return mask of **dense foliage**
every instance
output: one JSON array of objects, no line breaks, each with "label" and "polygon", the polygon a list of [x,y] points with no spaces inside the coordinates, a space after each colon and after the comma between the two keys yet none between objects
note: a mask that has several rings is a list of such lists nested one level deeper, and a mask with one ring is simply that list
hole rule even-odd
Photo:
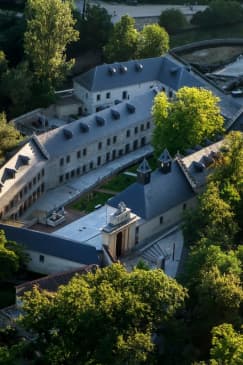
[{"label": "dense foliage", "polygon": [[78,38],[78,32],[74,28],[74,21],[71,8],[70,3],[66,1],[54,0],[27,0],[26,10],[27,28],[25,35],[25,52],[33,70],[35,76],[38,81],[52,87],[60,83],[63,79],[66,73],[71,67],[73,64],[73,60],[66,62],[65,51],[68,44],[77,40]]},{"label": "dense foliage", "polygon": [[36,347],[43,356],[43,364],[88,364],[128,364],[133,365],[145,363],[153,365],[156,349],[151,337],[162,335],[163,331],[175,315],[178,309],[182,307],[187,292],[174,280],[168,277],[160,270],[151,271],[136,269],[129,274],[123,266],[117,264],[95,272],[74,278],[67,286],[60,288],[56,294],[40,293],[37,288],[32,292],[27,294],[24,301],[24,307],[25,315],[23,321],[25,328],[38,334],[36,341]]},{"label": "dense foliage", "polygon": [[163,11],[160,16],[159,21],[160,26],[165,28],[166,31],[170,34],[172,34],[186,27],[188,23],[187,22],[185,15],[178,9],[172,9],[174,8]]},{"label": "dense foliage", "polygon": [[203,12],[199,12],[194,15],[191,21],[192,23],[201,27],[215,27],[219,25],[223,25],[232,24],[243,21],[243,11],[242,7],[240,3],[236,1],[218,0],[214,0],[209,3],[209,5]]},{"label": "dense foliage", "polygon": [[28,261],[28,257],[23,248],[14,242],[10,241],[7,240],[4,231],[0,230],[0,281],[8,279],[12,275],[20,269],[25,267],[25,265]]},{"label": "dense foliage", "polygon": [[192,211],[187,213],[184,228],[185,240],[190,249],[181,281],[189,290],[189,299],[187,303],[187,310],[190,315],[188,323],[188,330],[191,334],[192,343],[199,355],[194,358],[207,360],[211,342],[212,346],[210,353],[211,357],[211,364],[242,364],[242,358],[243,342],[241,333],[243,296],[243,288],[242,284],[243,274],[242,216],[243,172],[242,166],[243,146],[243,135],[239,132],[232,132],[227,136],[214,164],[213,172],[205,192],[200,196],[198,207]]},{"label": "dense foliage", "polygon": [[218,105],[219,99],[213,95],[211,91],[205,89],[193,87],[184,87],[176,92],[175,98],[170,101],[164,91],[155,96],[152,112],[155,124],[153,139],[153,143],[156,153],[159,154],[166,146],[173,155],[178,151],[182,153],[187,149],[192,147],[198,144],[202,144],[205,138],[214,138],[216,134],[223,131],[223,118],[220,114],[220,109]]},{"label": "dense foliage", "polygon": [[134,19],[126,15],[120,18],[122,19],[115,24],[112,32],[107,44],[104,46],[104,53],[105,59],[109,62],[122,61],[126,61],[131,59],[142,58],[157,57],[162,55],[169,50],[169,37],[165,29],[156,24],[147,25],[143,27],[142,31],[138,32],[135,28],[135,23]]},{"label": "dense foliage", "polygon": [[1,113],[0,116],[0,156],[1,162],[3,161],[6,154],[6,152],[10,151],[15,147],[16,147],[21,140],[22,139],[21,135],[17,129],[11,124],[7,123],[6,117],[4,113]]}]

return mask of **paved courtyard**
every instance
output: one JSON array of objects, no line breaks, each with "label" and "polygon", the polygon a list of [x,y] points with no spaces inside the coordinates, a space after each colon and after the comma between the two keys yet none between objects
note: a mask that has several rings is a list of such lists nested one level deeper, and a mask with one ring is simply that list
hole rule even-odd
[{"label": "paved courtyard", "polygon": [[30,208],[23,216],[23,220],[27,220],[32,218],[40,212],[46,214],[54,210],[69,204],[83,194],[91,190],[105,179],[114,175],[128,166],[140,160],[144,157],[152,154],[153,150],[152,145],[147,145],[119,158],[119,159],[112,161],[78,178],[68,182],[68,183],[48,191],[33,204]]}]

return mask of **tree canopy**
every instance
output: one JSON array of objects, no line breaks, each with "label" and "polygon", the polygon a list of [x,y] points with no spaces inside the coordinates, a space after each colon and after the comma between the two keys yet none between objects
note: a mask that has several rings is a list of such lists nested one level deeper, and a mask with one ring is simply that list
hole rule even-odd
[{"label": "tree canopy", "polygon": [[0,230],[0,280],[4,280],[9,278],[13,274],[19,270],[19,269],[24,267],[28,260],[28,257],[23,248],[14,242],[10,241],[7,240],[5,234],[3,230]]},{"label": "tree canopy", "polygon": [[211,359],[210,365],[222,365],[220,364],[229,365],[242,365],[243,361],[243,332],[236,332],[231,324],[226,323],[212,329],[212,347],[210,351]]},{"label": "tree canopy", "polygon": [[0,158],[4,160],[5,153],[11,150],[18,145],[22,138],[20,132],[11,124],[7,123],[6,117],[4,113],[0,113]]},{"label": "tree canopy", "polygon": [[37,347],[45,359],[45,364],[101,364],[128,364],[133,365],[145,363],[153,364],[153,355],[155,348],[151,335],[160,331],[182,306],[187,292],[174,280],[168,277],[160,270],[151,271],[136,269],[129,274],[121,264],[115,264],[103,269],[97,269],[96,273],[89,273],[84,276],[77,276],[66,286],[60,288],[56,294],[40,293],[37,288],[26,295],[24,302],[24,315],[23,324],[27,330],[32,330],[38,335],[37,342]]},{"label": "tree canopy", "polygon": [[53,0],[27,0],[26,9],[27,29],[24,36],[25,53],[33,69],[36,80],[53,87],[62,80],[73,64],[73,60],[66,61],[65,51],[68,44],[77,40],[78,38],[78,33],[74,28],[75,22],[73,18],[70,3],[69,1]]},{"label": "tree canopy", "polygon": [[220,25],[229,24],[233,24],[242,21],[243,17],[243,11],[240,3],[236,1],[218,0],[212,0],[207,7],[203,12],[199,12],[194,15],[191,21],[193,25],[194,24],[198,25],[202,27],[214,27]]},{"label": "tree canopy", "polygon": [[138,56],[138,58],[142,58],[157,57],[162,55],[169,50],[169,37],[167,32],[157,24],[152,24],[150,25],[146,25],[142,30],[139,35],[138,48],[137,52]]},{"label": "tree canopy", "polygon": [[159,19],[159,24],[162,28],[163,26],[169,34],[174,33],[179,30],[183,28],[187,25],[187,21],[185,16],[179,9],[175,9],[171,8],[173,9],[169,9],[162,12]]},{"label": "tree canopy", "polygon": [[155,126],[153,137],[153,143],[156,153],[160,154],[163,149],[167,147],[170,152],[174,154],[178,151],[183,153],[187,148],[191,148],[198,144],[202,144],[205,138],[214,138],[216,134],[223,131],[223,126],[224,122],[223,118],[220,114],[220,109],[218,105],[219,99],[213,95],[211,91],[201,88],[191,87],[183,87],[177,91],[174,100],[170,101],[164,92],[158,93],[155,98],[152,110]]},{"label": "tree canopy", "polygon": [[122,16],[120,21],[115,24],[109,40],[104,49],[104,56],[108,62],[121,61],[125,61],[133,58],[136,51],[137,50],[139,33],[135,28],[135,20],[127,15]]}]

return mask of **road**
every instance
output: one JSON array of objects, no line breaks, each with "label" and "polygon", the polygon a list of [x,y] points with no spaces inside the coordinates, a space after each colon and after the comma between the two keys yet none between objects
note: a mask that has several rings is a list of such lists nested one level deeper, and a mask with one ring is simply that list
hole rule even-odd
[{"label": "road", "polygon": [[[98,4],[102,7],[106,8],[109,14],[112,15],[112,22],[115,23],[120,20],[121,17],[126,14],[134,18],[155,17],[159,16],[162,12],[168,9],[174,8],[175,9],[179,9],[185,16],[190,17],[197,12],[205,10],[206,6],[204,5],[195,5],[191,6],[181,5],[139,5],[133,6],[111,2],[113,3],[108,3],[101,1],[87,0],[90,5]],[[82,13],[83,9],[83,0],[76,0],[77,7]]]}]

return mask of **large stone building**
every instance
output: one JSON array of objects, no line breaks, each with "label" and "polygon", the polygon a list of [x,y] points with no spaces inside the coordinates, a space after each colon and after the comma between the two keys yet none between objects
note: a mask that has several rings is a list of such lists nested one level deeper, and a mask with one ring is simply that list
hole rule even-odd
[{"label": "large stone building", "polygon": [[221,112],[225,119],[227,127],[242,116],[241,105],[233,99],[230,95],[226,95],[188,67],[169,55],[162,57],[97,66],[74,80],[74,94],[81,101],[82,111],[91,114],[73,122],[39,135],[33,135],[18,150],[12,158],[5,163],[0,170],[0,218],[18,220],[34,202],[45,192],[63,184],[67,184],[73,179],[78,178],[90,171],[131,152],[150,143],[153,127],[151,112],[154,97],[158,91],[162,90],[172,97],[177,90],[184,86],[204,87],[210,89],[220,97]]}]

